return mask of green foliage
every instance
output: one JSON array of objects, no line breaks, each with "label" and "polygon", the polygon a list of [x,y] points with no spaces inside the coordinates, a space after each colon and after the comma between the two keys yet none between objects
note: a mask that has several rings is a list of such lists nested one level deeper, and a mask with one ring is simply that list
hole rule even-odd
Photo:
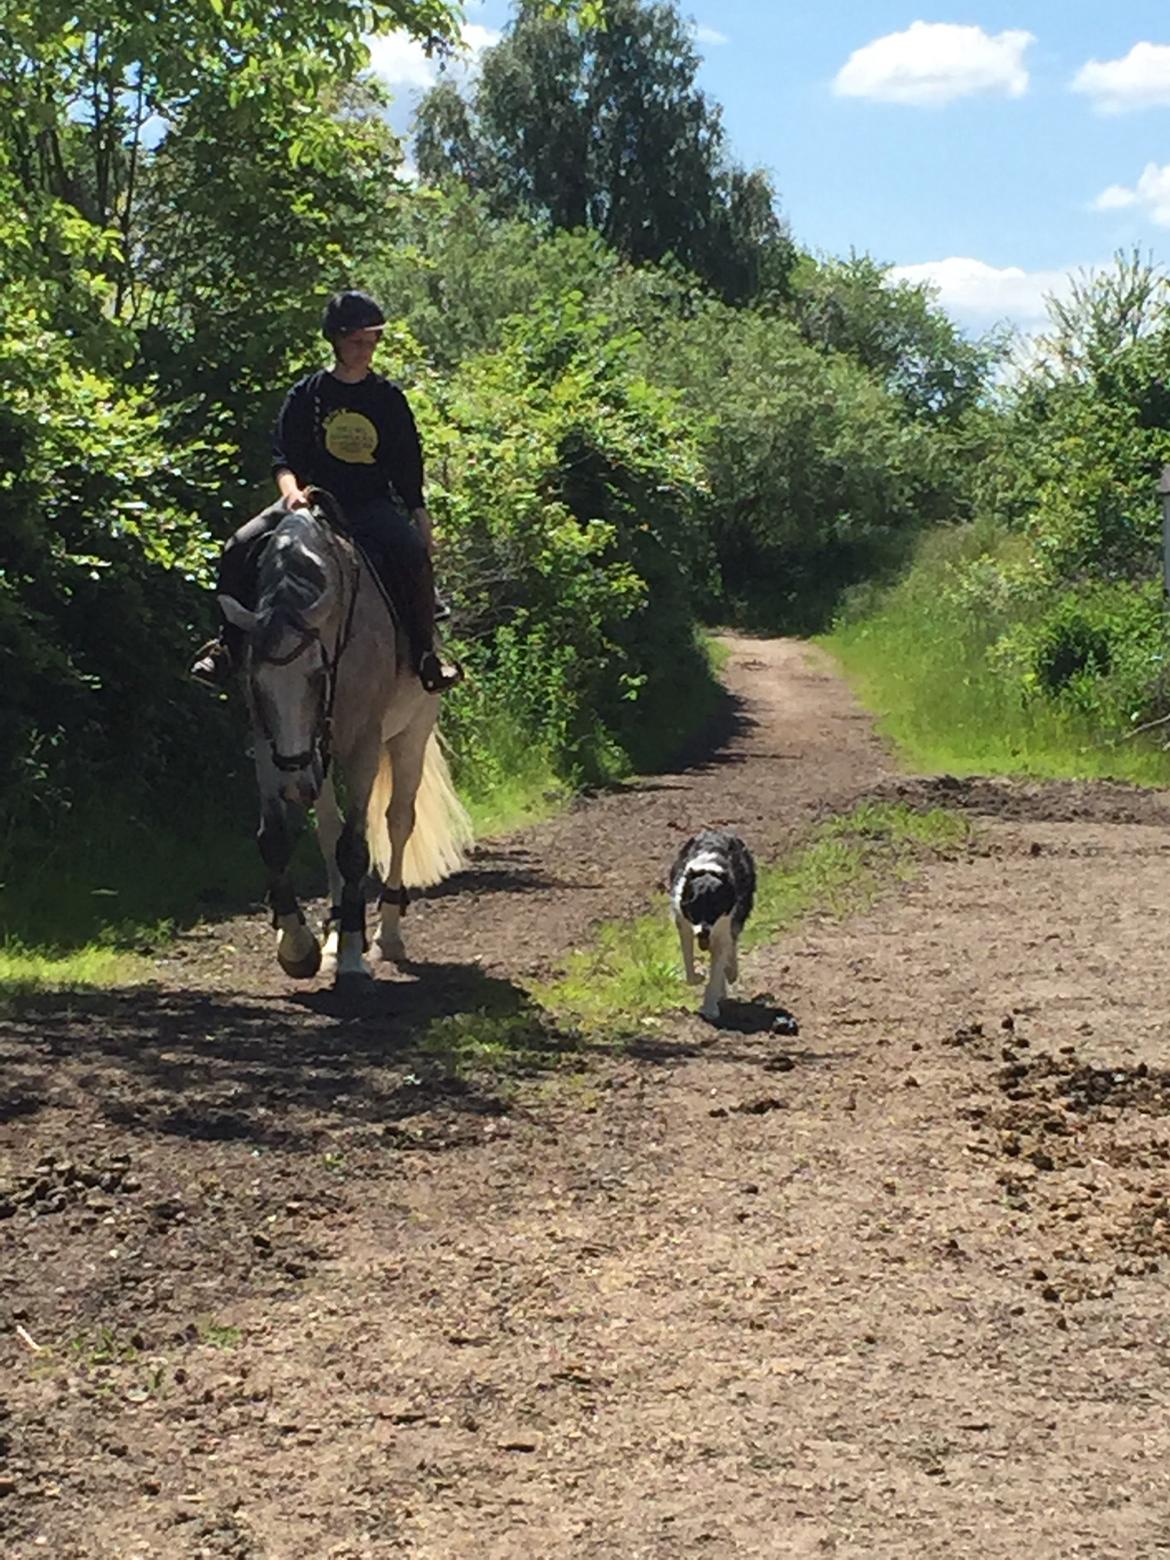
[{"label": "green foliage", "polygon": [[923,541],[915,565],[900,583],[885,592],[862,591],[842,615],[827,645],[837,655],[863,698],[882,718],[883,728],[914,766],[963,774],[993,772],[1086,778],[1106,776],[1163,784],[1170,778],[1170,762],[1152,740],[1120,741],[1160,704],[1166,636],[1157,587],[1099,586],[1089,592],[1051,592],[1025,538],[987,521],[937,532]]},{"label": "green foliage", "polygon": [[468,691],[449,703],[455,745],[470,772],[490,762],[492,727],[526,736],[530,753],[557,773],[592,782],[626,771],[656,704],[672,699],[669,676],[706,673],[693,633],[687,573],[702,482],[695,446],[669,400],[631,366],[632,344],[586,313],[582,296],[569,294],[557,305],[508,324],[500,350],[467,360],[452,380],[421,380],[412,396],[430,455],[432,507],[443,534],[444,567],[460,603],[460,648],[472,674]]},{"label": "green foliage", "polygon": [[1079,277],[1068,301],[1052,303],[1052,324],[1025,374],[970,422],[972,449],[979,452],[969,487],[969,509],[977,523],[927,545],[902,586],[845,623],[834,641],[914,754],[955,768],[996,766],[1047,773],[1116,774],[1165,782],[1167,765],[1160,748],[1120,742],[1128,733],[1170,710],[1166,672],[1167,628],[1160,584],[1161,511],[1156,490],[1170,422],[1170,320],[1165,277],[1140,256],[1120,254],[1112,269]]},{"label": "green foliage", "polygon": [[805,630],[823,625],[843,587],[859,579],[887,573],[905,558],[916,534],[927,523],[951,512],[956,502],[951,441],[931,427],[908,416],[896,397],[850,356],[814,350],[791,320],[726,307],[708,299],[646,336],[644,355],[683,396],[700,430],[713,503],[709,534],[718,567],[714,598],[707,609],[753,625]]},{"label": "green foliage", "polygon": [[[68,803],[75,782],[95,784],[132,752],[142,788],[156,784],[187,746],[188,698],[177,679],[181,647],[203,605],[194,583],[202,574],[206,554],[204,533],[189,504],[197,483],[168,444],[166,423],[146,391],[127,384],[116,371],[133,344],[111,327],[75,333],[66,324],[86,299],[98,318],[107,289],[93,267],[93,235],[61,204],[45,197],[26,204],[27,222],[14,215],[0,220],[0,281],[12,306],[0,322],[0,452],[0,640],[5,658],[5,718],[0,729],[0,810],[6,842]],[[63,267],[51,280],[41,272],[38,251],[55,248]],[[220,755],[205,733],[202,747],[209,765]]]},{"label": "green foliage", "polygon": [[976,408],[988,374],[1006,344],[995,336],[974,343],[931,301],[929,287],[904,282],[890,283],[889,269],[866,256],[852,255],[848,261],[817,261],[806,254],[795,268],[790,282],[791,310],[805,340],[824,352],[844,354],[871,372],[914,414],[953,423]]}]

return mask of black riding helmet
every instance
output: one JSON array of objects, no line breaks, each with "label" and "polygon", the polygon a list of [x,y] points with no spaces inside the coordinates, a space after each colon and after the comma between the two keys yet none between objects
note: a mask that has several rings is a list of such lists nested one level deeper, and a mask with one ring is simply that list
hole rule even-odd
[{"label": "black riding helmet", "polygon": [[367,293],[357,289],[334,294],[327,303],[322,320],[322,334],[331,341],[339,337],[358,330],[383,327],[387,321],[378,303]]}]

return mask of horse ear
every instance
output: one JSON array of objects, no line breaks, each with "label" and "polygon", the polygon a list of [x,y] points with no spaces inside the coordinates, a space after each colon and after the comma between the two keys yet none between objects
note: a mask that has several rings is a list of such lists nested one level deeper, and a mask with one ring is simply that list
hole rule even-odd
[{"label": "horse ear", "polygon": [[239,601],[228,595],[220,593],[217,599],[224,617],[228,623],[246,633],[253,633],[258,621],[257,614],[243,606]]}]

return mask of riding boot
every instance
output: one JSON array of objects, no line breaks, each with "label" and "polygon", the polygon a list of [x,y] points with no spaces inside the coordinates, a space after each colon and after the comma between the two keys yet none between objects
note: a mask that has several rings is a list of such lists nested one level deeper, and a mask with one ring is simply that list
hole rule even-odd
[{"label": "riding boot", "polygon": [[463,670],[457,663],[444,661],[435,648],[436,599],[433,568],[429,558],[424,555],[413,572],[414,576],[411,585],[411,597],[412,637],[417,658],[417,671],[425,691],[432,693],[442,692],[463,680]]},{"label": "riding boot", "polygon": [[[282,502],[270,506],[238,529],[226,544],[219,563],[216,594],[229,596],[246,605],[254,604],[261,555],[273,530],[287,512]],[[246,636],[243,631],[222,619],[218,635],[201,647],[188,673],[196,680],[217,691],[225,690],[242,664]]]},{"label": "riding boot", "polygon": [[234,625],[223,622],[217,636],[202,646],[189,670],[189,676],[218,692],[230,686],[231,680],[241,665],[244,635]]}]

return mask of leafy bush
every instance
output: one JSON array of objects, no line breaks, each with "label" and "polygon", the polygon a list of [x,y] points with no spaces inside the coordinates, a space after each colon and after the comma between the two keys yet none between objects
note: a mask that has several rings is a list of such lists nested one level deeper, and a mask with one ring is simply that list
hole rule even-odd
[{"label": "leafy bush", "polygon": [[474,673],[472,691],[447,702],[453,741],[469,771],[490,763],[490,724],[524,732],[556,772],[587,783],[626,769],[655,704],[673,700],[675,670],[706,669],[695,647],[688,572],[702,492],[696,448],[670,400],[640,377],[631,364],[632,345],[586,314],[581,296],[568,295],[559,305],[509,323],[501,350],[468,360],[449,381],[422,374],[411,391],[429,454],[431,503],[443,538],[444,569],[459,603],[458,646]]}]

